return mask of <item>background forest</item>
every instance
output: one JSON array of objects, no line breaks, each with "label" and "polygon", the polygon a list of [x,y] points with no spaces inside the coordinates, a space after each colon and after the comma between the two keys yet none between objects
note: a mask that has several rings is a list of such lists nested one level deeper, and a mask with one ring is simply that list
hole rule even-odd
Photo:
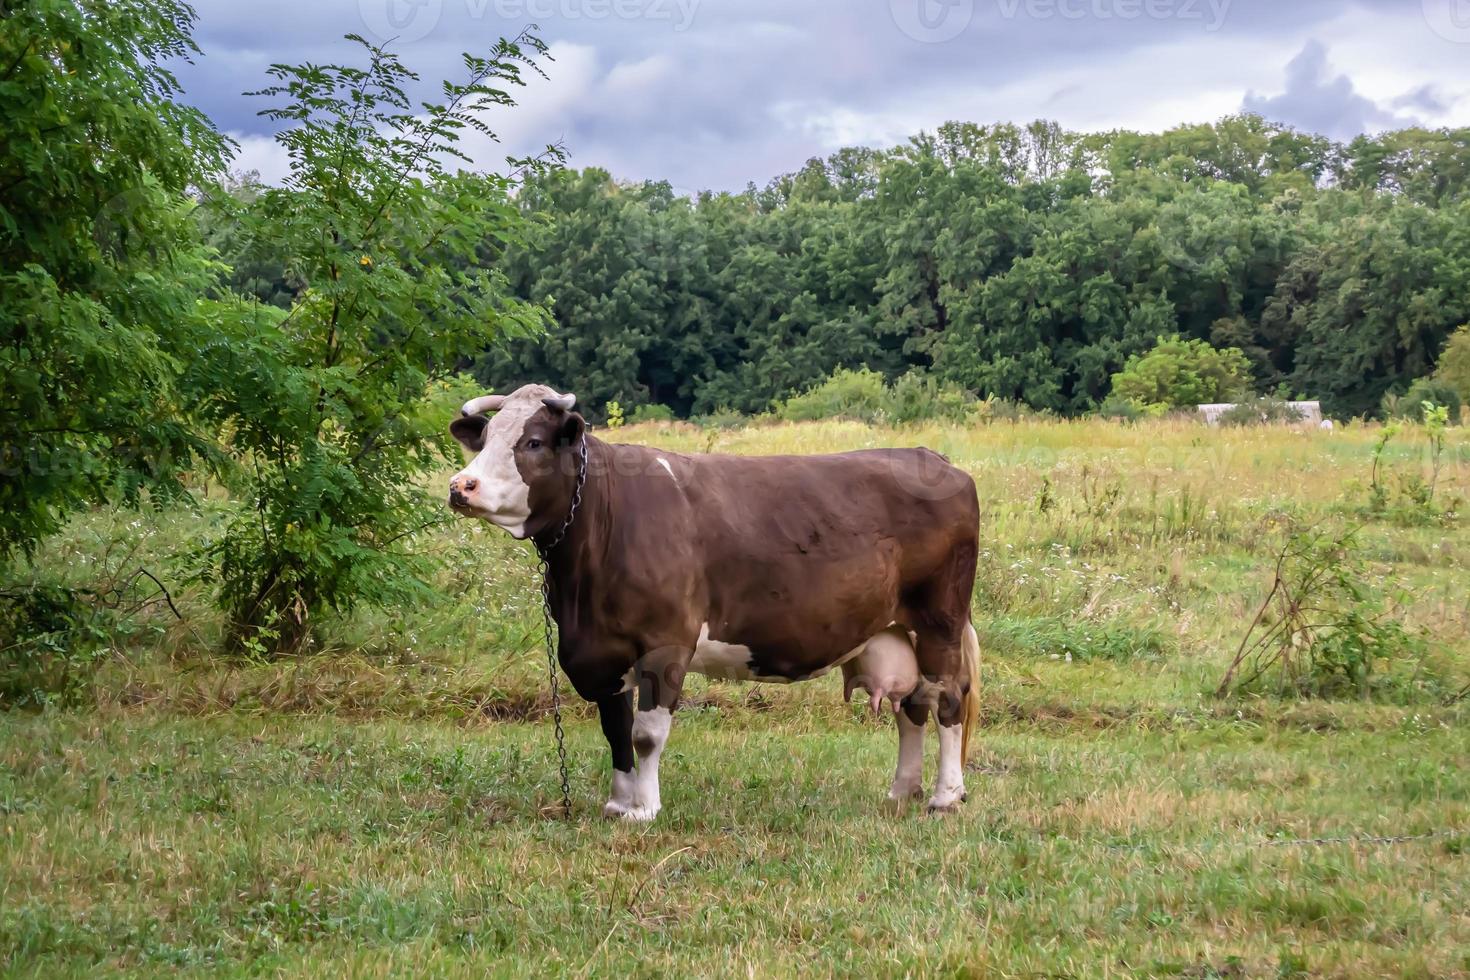
[{"label": "background forest", "polygon": [[[494,345],[464,363],[487,388],[536,379],[576,392],[594,413],[614,399],[626,410],[655,402],[682,416],[761,411],[841,368],[871,367],[891,380],[918,369],[977,393],[1067,415],[1092,411],[1106,400],[1112,375],[1161,336],[1176,333],[1245,352],[1256,389],[1318,399],[1339,418],[1377,413],[1384,398],[1431,372],[1450,333],[1470,318],[1470,131],[1402,130],[1343,144],[1243,115],[1160,133],[1073,133],[1045,121],[1025,127],[952,123],[891,150],[850,148],[744,192],[686,194],[663,182],[624,183],[595,167],[549,171],[528,181],[515,200],[542,228],[524,248],[482,248],[522,299],[550,305],[555,321],[548,337]],[[233,287],[284,307],[297,295],[289,255],[230,253]],[[246,181],[233,189],[245,199],[257,192]]]}]

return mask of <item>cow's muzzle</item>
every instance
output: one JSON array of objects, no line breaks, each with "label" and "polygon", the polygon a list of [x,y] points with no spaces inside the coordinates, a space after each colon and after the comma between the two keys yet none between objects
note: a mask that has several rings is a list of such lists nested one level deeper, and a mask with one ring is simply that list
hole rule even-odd
[{"label": "cow's muzzle", "polygon": [[478,480],[468,477],[463,478],[457,476],[451,480],[449,485],[448,504],[451,509],[462,512],[470,512],[474,509],[468,495],[474,492],[478,486]]}]

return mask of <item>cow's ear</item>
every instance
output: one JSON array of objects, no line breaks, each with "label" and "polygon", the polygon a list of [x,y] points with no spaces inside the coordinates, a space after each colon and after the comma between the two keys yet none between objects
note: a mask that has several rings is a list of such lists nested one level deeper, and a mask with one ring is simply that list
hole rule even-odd
[{"label": "cow's ear", "polygon": [[584,419],[578,412],[567,412],[565,417],[562,421],[558,436],[559,443],[563,445],[574,445],[584,432],[586,424]]},{"label": "cow's ear", "polygon": [[463,446],[473,452],[478,452],[483,448],[485,441],[485,435],[489,422],[489,418],[481,414],[464,417],[456,418],[449,427],[450,434]]}]

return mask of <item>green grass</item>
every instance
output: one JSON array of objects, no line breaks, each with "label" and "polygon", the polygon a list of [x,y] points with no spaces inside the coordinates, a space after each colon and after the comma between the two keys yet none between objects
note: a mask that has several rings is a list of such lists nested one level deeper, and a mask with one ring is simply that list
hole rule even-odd
[{"label": "green grass", "polygon": [[[575,704],[568,719],[576,820],[559,822],[532,569],[525,547],[468,522],[444,526],[420,543],[453,559],[437,584],[446,601],[320,624],[316,654],[286,663],[223,663],[210,652],[219,626],[199,590],[175,589],[185,623],[158,612],[100,672],[84,708],[0,714],[0,970],[21,974],[186,971],[290,974],[865,975],[1453,976],[1470,972],[1470,707],[1454,696],[1470,677],[1470,535],[1457,518],[1422,527],[1361,514],[1373,432],[1207,431],[1188,425],[1027,422],[965,431],[938,427],[900,433],[835,422],[703,433],[684,426],[639,426],[616,435],[680,449],[786,453],[917,442],[945,451],[978,477],[985,513],[974,616],[985,646],[983,723],[968,775],[970,803],[946,819],[882,804],[896,748],[892,722],[842,702],[837,678],[782,689],[692,681],[663,762],[664,812],[650,828],[601,821],[607,755],[591,712]],[[1290,522],[1359,523],[1374,587],[1430,645],[1426,663],[1385,666],[1415,677],[1368,701],[1215,700],[1210,695],[1267,585],[1272,556]],[[36,574],[82,579],[139,560],[176,583],[172,557],[220,519],[217,499],[190,513],[92,516],[57,541]],[[1446,497],[1467,492],[1466,436],[1456,431],[1443,479]],[[1435,836],[1396,843],[1289,843],[1302,838]],[[1407,446],[1394,466],[1417,465]]]},{"label": "green grass", "polygon": [[573,725],[571,744],[579,819],[567,825],[538,811],[554,802],[550,745],[544,727],[237,717],[139,719],[126,714],[5,720],[4,932],[8,966],[59,971],[97,963],[151,972],[167,966],[340,974],[373,968],[621,973],[968,972],[1074,974],[1224,970],[1239,962],[1253,975],[1273,972],[1287,950],[1314,972],[1441,976],[1469,969],[1470,837],[1465,832],[1396,846],[1272,845],[1278,838],[1419,834],[1468,823],[1467,732],[1435,723],[1374,733],[1316,731],[1243,722],[1102,730],[1009,721],[987,731],[970,772],[972,801],[951,819],[881,808],[893,738],[857,717],[820,720],[697,710],[682,717],[664,765],[665,813],[650,830],[595,819],[605,761],[592,724]]}]

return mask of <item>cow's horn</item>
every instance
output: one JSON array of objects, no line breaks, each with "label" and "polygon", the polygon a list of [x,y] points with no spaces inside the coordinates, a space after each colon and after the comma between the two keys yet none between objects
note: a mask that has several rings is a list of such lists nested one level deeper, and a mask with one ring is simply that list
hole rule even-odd
[{"label": "cow's horn", "polygon": [[571,411],[575,404],[576,398],[575,394],[568,393],[561,395],[546,397],[542,399],[544,405],[554,410],[559,410],[565,412]]},{"label": "cow's horn", "polygon": [[462,415],[466,417],[499,411],[503,406],[505,396],[492,394],[476,398],[464,404],[461,410]]}]

